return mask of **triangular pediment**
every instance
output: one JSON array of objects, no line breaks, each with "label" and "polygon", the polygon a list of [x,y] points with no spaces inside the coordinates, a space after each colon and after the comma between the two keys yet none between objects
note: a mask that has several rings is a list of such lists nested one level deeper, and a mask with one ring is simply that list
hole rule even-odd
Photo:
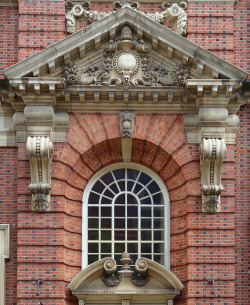
[{"label": "triangular pediment", "polygon": [[118,41],[122,27],[127,25],[133,30],[133,40],[138,43],[142,38],[146,45],[152,49],[152,55],[161,65],[173,67],[176,64],[181,63],[188,66],[190,71],[190,78],[234,79],[241,80],[247,77],[246,73],[186,39],[143,15],[139,12],[134,10],[129,7],[125,7],[115,13],[93,24],[38,53],[20,62],[5,70],[5,76],[9,79],[23,77],[39,76],[42,77],[62,77],[62,69],[68,62],[76,62],[82,64],[96,59],[101,56],[102,49],[111,40]]}]

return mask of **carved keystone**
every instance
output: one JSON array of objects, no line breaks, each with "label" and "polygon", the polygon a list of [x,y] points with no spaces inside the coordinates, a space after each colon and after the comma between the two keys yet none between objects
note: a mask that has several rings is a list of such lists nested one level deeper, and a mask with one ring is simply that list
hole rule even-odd
[{"label": "carved keystone", "polygon": [[51,179],[51,174],[50,176],[52,161],[51,157],[53,148],[52,142],[49,137],[28,137],[26,145],[27,153],[30,161],[31,177],[31,184],[29,185],[29,189],[32,194],[32,211],[43,212],[50,210],[50,201]]}]

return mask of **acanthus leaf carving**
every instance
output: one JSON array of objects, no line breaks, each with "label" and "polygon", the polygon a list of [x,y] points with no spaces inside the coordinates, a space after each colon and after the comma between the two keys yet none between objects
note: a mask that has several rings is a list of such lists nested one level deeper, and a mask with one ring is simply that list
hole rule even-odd
[{"label": "acanthus leaf carving", "polygon": [[28,137],[26,145],[27,153],[30,161],[31,175],[31,184],[29,185],[29,189],[32,194],[32,211],[42,212],[46,211],[50,209],[50,201],[51,179],[51,173],[52,157],[53,146],[51,141],[49,137]]},{"label": "acanthus leaf carving", "polygon": [[73,62],[64,67],[64,76],[68,85],[104,85],[109,86],[116,85],[122,85],[126,91],[130,86],[185,86],[185,82],[189,75],[188,67],[180,63],[176,65],[170,70],[156,64],[152,64],[151,52],[149,46],[146,45],[143,39],[139,40],[139,42],[133,39],[132,31],[129,26],[126,25],[121,29],[121,39],[115,42],[112,39],[104,48],[102,54],[102,62],[88,64],[82,68],[78,67]]},{"label": "acanthus leaf carving", "polygon": [[[104,18],[110,15],[125,6],[129,6],[133,9],[139,11],[141,5],[137,2],[130,3],[117,1],[113,3],[113,11],[107,12],[102,12],[92,11],[90,6],[90,2],[83,2],[83,4],[76,3],[70,0],[65,0],[66,12],[66,32],[71,34],[76,32],[77,28],[78,20],[81,16],[89,25]],[[160,24],[164,24],[167,20],[174,20],[174,31],[178,34],[184,36],[187,34],[187,3],[183,1],[184,2],[178,3],[173,3],[163,2],[161,7],[163,11],[161,12],[151,13],[139,12],[148,18]]]},{"label": "acanthus leaf carving", "polygon": [[224,139],[203,139],[203,142],[200,147],[201,163],[201,172],[202,176],[201,179],[202,203],[202,207],[204,211],[209,212],[215,212],[219,211],[220,207],[220,197],[223,187],[221,184],[222,169],[223,161],[226,151],[226,147]]}]

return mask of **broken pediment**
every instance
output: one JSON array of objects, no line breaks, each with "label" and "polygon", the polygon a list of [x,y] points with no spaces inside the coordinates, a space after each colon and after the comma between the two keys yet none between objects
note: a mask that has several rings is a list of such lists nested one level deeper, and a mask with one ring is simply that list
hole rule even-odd
[{"label": "broken pediment", "polygon": [[148,259],[144,258],[140,258],[136,261],[134,266],[130,265],[131,260],[128,252],[123,252],[121,259],[121,266],[116,266],[115,260],[111,258],[106,258],[99,260],[80,272],[70,283],[69,288],[77,298],[86,304],[90,304],[94,302],[96,304],[103,304],[103,302],[111,304],[124,304],[124,301],[127,301],[126,305],[142,303],[147,304],[172,304],[173,298],[180,293],[183,287],[181,283],[174,274],[163,266]]}]

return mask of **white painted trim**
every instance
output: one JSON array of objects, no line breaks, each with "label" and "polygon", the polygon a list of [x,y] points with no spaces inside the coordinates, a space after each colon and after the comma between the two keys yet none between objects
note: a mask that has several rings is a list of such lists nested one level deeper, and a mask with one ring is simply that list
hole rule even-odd
[{"label": "white painted trim", "polygon": [[[164,200],[165,208],[165,262],[166,268],[170,269],[170,204],[169,195],[164,182],[155,172],[143,165],[135,163],[128,163],[123,162],[119,163],[116,163],[109,165],[95,173],[86,186],[85,191],[84,189],[82,204],[83,202],[82,211],[82,219],[88,218],[88,207],[87,203],[90,192],[96,181],[102,177],[106,173],[116,169],[127,168],[140,170],[148,175],[157,182],[162,192]],[[87,235],[88,226],[86,221],[82,221],[82,269],[85,269],[87,266],[87,256],[88,252]]]},{"label": "white painted trim", "polygon": [[238,1],[236,0],[185,0],[188,2],[208,2],[206,3],[213,2],[232,2],[236,3]]},{"label": "white painted trim", "polygon": [[5,305],[5,295],[6,269],[5,260],[10,258],[10,225],[8,224],[0,224],[0,303],[1,305]]}]

